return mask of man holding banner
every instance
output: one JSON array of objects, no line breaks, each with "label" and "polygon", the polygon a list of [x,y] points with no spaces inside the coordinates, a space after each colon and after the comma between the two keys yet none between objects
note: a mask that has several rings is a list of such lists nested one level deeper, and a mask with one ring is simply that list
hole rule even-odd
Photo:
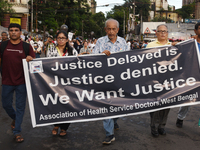
[{"label": "man holding banner", "polygon": [[[177,118],[176,125],[177,127],[182,128],[183,124],[183,120],[186,116],[189,110],[190,106],[182,106],[184,107],[180,107]],[[197,41],[198,47],[200,51],[200,22],[196,24],[195,27],[194,31],[197,36],[195,38]],[[198,125],[200,126],[200,118],[199,121]]]},{"label": "man holding banner", "polygon": [[[0,48],[0,50],[1,54],[0,54],[2,66],[2,105],[5,110],[9,116],[13,121],[11,125],[12,130],[15,137],[15,141],[19,143],[24,141],[24,139],[20,133],[21,131],[21,126],[23,119],[23,117],[25,110],[27,92],[26,90],[24,74],[23,70],[22,59],[26,59],[27,62],[32,61],[35,56],[33,49],[31,45],[20,40],[21,30],[21,26],[18,24],[14,24],[14,23],[9,25],[8,29],[10,40],[1,43]],[[12,104],[13,102],[13,95],[15,91],[16,97],[16,110],[14,109]]]},{"label": "man holding banner", "polygon": [[[126,51],[127,49],[126,41],[122,38],[118,36],[117,35],[117,34],[119,30],[119,23],[117,20],[113,19],[108,19],[105,23],[105,30],[107,34],[107,35],[97,40],[96,45],[93,51],[93,54],[105,53],[108,57],[112,52]],[[109,119],[103,120],[103,125],[106,132],[106,137],[103,141],[102,143],[105,144],[109,144],[114,141],[115,141],[114,132],[114,127],[116,131],[117,129],[118,131],[119,127],[117,123],[117,119],[119,118],[115,118],[113,119]]]},{"label": "man holding banner", "polygon": [[[164,128],[166,124],[168,115],[170,110],[171,109],[163,109],[165,110],[161,110],[153,112],[150,113],[151,121],[150,125],[151,127],[151,133],[153,137],[158,137],[160,133],[160,135],[166,135],[165,129]],[[168,29],[166,25],[164,24],[162,24],[157,26],[156,34],[157,38],[156,40],[148,44],[146,48],[161,46],[166,45],[171,45],[171,42],[168,41]],[[156,125],[156,124],[159,124],[157,128]]]}]

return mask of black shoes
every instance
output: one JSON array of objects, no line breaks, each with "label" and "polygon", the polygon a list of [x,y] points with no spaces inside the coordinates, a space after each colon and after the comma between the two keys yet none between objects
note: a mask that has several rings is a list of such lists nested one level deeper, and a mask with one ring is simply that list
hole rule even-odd
[{"label": "black shoes", "polygon": [[166,135],[166,132],[164,128],[158,128],[158,133],[161,135]]},{"label": "black shoes", "polygon": [[177,118],[176,125],[178,128],[182,128],[183,124],[183,120],[178,119]]},{"label": "black shoes", "polygon": [[111,142],[115,141],[115,139],[114,135],[109,135],[111,136],[105,136],[107,137],[103,140],[102,144],[111,144]]},{"label": "black shoes", "polygon": [[151,127],[151,133],[153,137],[158,137],[159,135],[158,131],[155,126],[153,127]]},{"label": "black shoes", "polygon": [[114,125],[114,129],[117,130],[119,130],[119,126],[116,122]]},{"label": "black shoes", "polygon": [[160,133],[161,136],[162,135],[166,135],[166,132],[164,128],[158,128],[158,129],[154,126],[155,127],[151,127],[151,133],[153,137],[158,137]]}]

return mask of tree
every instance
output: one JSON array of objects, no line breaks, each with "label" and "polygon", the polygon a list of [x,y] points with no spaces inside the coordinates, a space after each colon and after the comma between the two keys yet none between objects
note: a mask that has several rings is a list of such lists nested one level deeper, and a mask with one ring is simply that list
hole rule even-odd
[{"label": "tree", "polygon": [[0,14],[1,18],[0,16],[0,22],[3,21],[3,17],[1,16],[4,16],[6,14],[13,14],[15,12],[13,8],[12,10],[12,4],[11,4],[4,0],[0,0]]},{"label": "tree", "polygon": [[[149,13],[150,9],[151,11],[150,4],[151,4],[150,0],[135,0],[135,6],[136,4],[135,10],[135,14],[139,14],[141,16],[142,14],[143,21],[148,21]],[[134,0],[124,0],[126,1],[126,5],[130,7],[134,2]]]},{"label": "tree", "polygon": [[[123,36],[123,28],[124,14],[125,11],[125,21],[127,25],[127,23],[129,18],[129,14],[132,13],[133,15],[133,6],[134,0],[125,0],[125,3],[121,6],[115,6],[111,11],[107,13],[107,19],[110,18],[112,18],[118,20],[119,24],[120,24],[119,29],[120,27],[118,34],[119,36]],[[136,4],[135,11],[135,15],[138,14],[140,15],[138,18],[137,16],[136,21],[137,23],[140,19],[140,17],[142,15],[143,21],[148,21],[149,12],[150,8],[150,0],[135,0],[135,6]],[[132,9],[129,7],[132,6]]]},{"label": "tree", "polygon": [[195,1],[194,3],[187,5],[182,6],[182,8],[176,10],[175,12],[177,12],[179,16],[180,16],[184,19],[189,18],[194,18],[194,17],[190,15],[193,14],[194,14],[195,8]]},{"label": "tree", "polygon": [[169,18],[165,19],[167,18],[160,16],[159,17],[155,17],[150,21],[155,22],[165,22],[170,23],[174,21]]},{"label": "tree", "polygon": [[[34,29],[37,26],[38,29],[42,31],[50,31],[48,30],[53,29],[55,34],[57,30],[59,30],[61,25],[65,24],[68,26],[68,30],[76,34],[75,35],[75,36],[79,36],[83,34],[85,38],[91,38],[90,34],[93,30],[95,37],[99,37],[105,34],[104,31],[105,16],[101,13],[93,14],[90,12],[90,8],[88,4],[87,5],[87,0],[52,0],[46,1],[48,0],[34,0],[33,8],[34,10]],[[31,5],[30,1],[29,4]]]}]

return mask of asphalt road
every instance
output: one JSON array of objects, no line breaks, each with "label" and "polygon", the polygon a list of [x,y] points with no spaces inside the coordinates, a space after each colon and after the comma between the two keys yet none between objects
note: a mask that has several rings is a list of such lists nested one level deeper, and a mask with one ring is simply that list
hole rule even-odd
[{"label": "asphalt road", "polygon": [[[152,137],[150,131],[150,115],[146,114],[124,117],[119,119],[118,123],[121,129],[115,132],[116,141],[112,142],[111,145],[102,145],[102,141],[105,137],[105,134],[102,121],[87,122],[81,123],[75,123],[71,124],[67,132],[67,136],[64,137],[54,136],[51,135],[52,125],[50,126],[33,128],[31,123],[29,107],[27,101],[26,110],[22,127],[22,134],[25,139],[23,143],[16,143],[13,136],[10,125],[12,121],[8,116],[5,111],[2,107],[2,103],[0,103],[0,150],[200,150],[200,129],[198,126],[198,122],[200,115],[200,105],[192,106],[186,118],[185,117],[183,128],[177,128],[175,124],[176,123],[178,108],[174,108],[170,110],[170,111],[166,128],[167,135],[156,138]],[[1,86],[0,89],[1,92]]]}]

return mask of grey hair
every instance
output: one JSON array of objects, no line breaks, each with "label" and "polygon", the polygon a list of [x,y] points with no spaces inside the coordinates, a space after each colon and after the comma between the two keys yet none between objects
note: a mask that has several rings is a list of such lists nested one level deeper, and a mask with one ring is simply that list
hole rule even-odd
[{"label": "grey hair", "polygon": [[158,28],[161,26],[165,26],[167,29],[168,32],[168,28],[166,24],[161,24],[157,26],[156,31],[158,31]]},{"label": "grey hair", "polygon": [[107,19],[105,23],[105,27],[106,27],[108,22],[111,21],[115,21],[117,24],[117,28],[119,28],[119,22],[116,20],[112,18],[108,18],[110,19]]}]

